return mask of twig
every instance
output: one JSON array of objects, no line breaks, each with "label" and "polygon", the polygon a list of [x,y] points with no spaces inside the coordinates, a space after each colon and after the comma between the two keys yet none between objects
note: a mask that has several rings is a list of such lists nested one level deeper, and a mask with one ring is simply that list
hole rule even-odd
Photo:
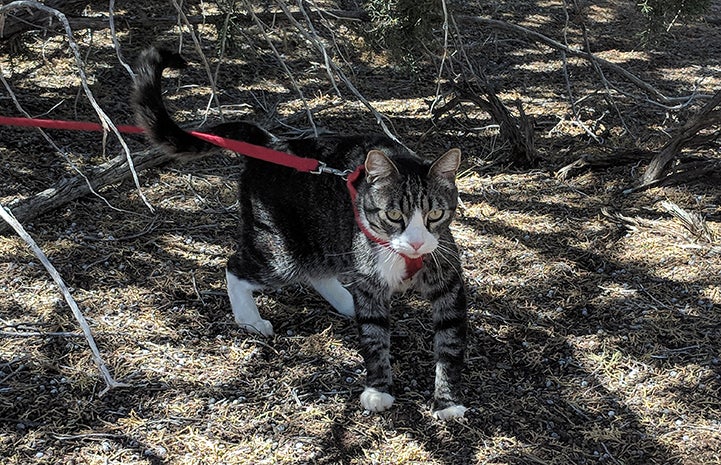
[{"label": "twig", "polygon": [[[408,147],[403,144],[395,134],[386,125],[385,120],[391,121],[387,117],[378,112],[373,106],[358,90],[335,62],[330,58],[325,64],[331,68],[328,72],[334,72],[343,81],[346,86],[365,107],[370,110],[376,119],[376,121],[381,127],[384,133],[391,139],[408,150],[411,151]],[[327,51],[317,35],[315,36],[307,32],[294,17],[286,5],[279,1],[277,4],[282,9],[286,16],[301,34],[309,41],[313,44],[321,55],[327,56]],[[302,11],[304,10],[302,4],[298,4]],[[305,15],[309,21],[309,15]]]},{"label": "twig", "polygon": [[441,98],[441,85],[444,68],[449,56],[449,13],[446,0],[442,0],[441,4],[443,12],[443,23],[442,27],[443,31],[443,53],[436,78],[436,89],[435,96],[430,108],[431,113],[434,114],[434,110]]},{"label": "twig", "polygon": [[[568,71],[568,62],[566,53],[562,49],[561,54],[563,65],[563,72],[567,91],[572,112],[576,119],[580,120],[576,106],[571,83]],[[563,0],[563,9],[565,20],[563,30],[563,38],[565,47],[569,48],[568,37],[568,32],[570,17],[569,17],[567,0]]]},{"label": "twig", "polygon": [[484,27],[510,32],[514,34],[521,35],[531,40],[542,43],[557,50],[562,51],[571,56],[580,57],[587,59],[622,76],[641,89],[654,96],[660,101],[658,105],[668,109],[676,109],[686,105],[695,98],[707,98],[711,96],[693,94],[689,96],[675,97],[669,97],[624,68],[612,62],[596,56],[591,53],[569,47],[547,36],[527,28],[505,21],[483,18],[478,16],[458,15],[459,19]]},{"label": "twig", "polygon": [[[568,61],[566,52],[561,49],[562,66],[565,84],[573,117],[573,124],[581,129],[598,144],[603,143],[602,139],[595,134],[582,120],[577,106],[582,100],[576,101],[573,95],[573,89],[568,71]],[[563,2],[563,8],[565,19],[563,30],[563,39],[565,47],[569,47],[568,38],[568,32],[570,17],[568,11],[568,2],[565,0]],[[586,48],[590,53],[590,45],[586,40]],[[586,33],[585,24],[582,22],[585,39]],[[564,122],[563,117],[556,127]],[[596,65],[594,68],[597,72],[600,71]],[[554,132],[553,128],[549,133],[550,134]],[[577,7],[574,0],[574,6]]]},{"label": "twig", "polygon": [[200,57],[207,75],[211,89],[212,94],[207,106],[205,116],[207,117],[211,102],[215,101],[222,122],[223,118],[222,108],[218,99],[218,93],[215,78],[211,70],[210,65],[203,51],[199,40],[188,19],[188,18],[177,0],[172,0],[173,3],[179,15],[179,20],[182,20],[183,24],[187,26],[190,35],[193,41],[196,51]]},{"label": "twig", "polygon": [[265,25],[254,12],[252,6],[248,0],[244,0],[244,4],[248,12],[259,29],[262,35],[286,74],[290,80],[293,87],[296,92],[300,96],[304,106],[309,123],[313,129],[315,136],[319,134],[313,118],[312,113],[305,97],[297,81],[271,40],[267,33]]},{"label": "twig", "polygon": [[[321,47],[320,52],[322,54],[325,66],[324,66],[331,84],[335,90],[336,94],[340,97],[341,93],[337,86],[336,80],[331,67],[330,61],[331,59],[325,47]],[[302,0],[298,0],[298,6],[305,19],[306,25],[310,31],[310,35],[317,41],[320,42],[320,40],[316,30],[310,18],[302,4]],[[288,17],[292,19],[292,16]]]},{"label": "twig", "polygon": [[[628,134],[632,135],[632,134],[626,123],[620,110],[613,99],[610,89],[611,85],[606,78],[604,73],[596,59],[590,59],[592,66],[604,87],[607,101],[615,110],[619,118],[622,125]],[[585,49],[589,57],[595,57],[591,50],[591,45],[586,26],[584,21],[581,21],[581,26]]]},{"label": "twig", "polygon": [[63,13],[57,10],[46,6],[36,1],[26,0],[17,0],[5,6],[0,6],[0,15],[16,9],[27,8],[34,8],[45,12],[56,17],[63,25],[68,42],[73,54],[81,81],[81,84],[86,96],[100,119],[105,130],[111,130],[115,135],[122,147],[129,165],[132,176],[140,197],[149,210],[154,211],[141,189],[140,182],[134,167],[130,150],[120,132],[112,121],[99,105],[95,99],[89,87],[78,45],[74,39],[72,30],[66,17]]},{"label": "twig", "polygon": [[112,39],[116,54],[119,61],[129,74],[132,79],[135,80],[135,74],[131,67],[127,64],[122,55],[121,49],[116,33],[114,18],[115,17],[114,10],[115,4],[115,0],[109,0],[109,25]]},{"label": "twig", "polygon": [[0,215],[30,247],[35,255],[41,262],[57,285],[71,309],[81,328],[91,350],[93,358],[106,384],[106,388],[100,393],[101,396],[112,389],[120,387],[127,387],[128,385],[124,383],[120,383],[114,380],[102,358],[95,342],[90,328],[86,320],[58,272],[41,249],[23,227],[15,218],[10,211],[0,204]]}]

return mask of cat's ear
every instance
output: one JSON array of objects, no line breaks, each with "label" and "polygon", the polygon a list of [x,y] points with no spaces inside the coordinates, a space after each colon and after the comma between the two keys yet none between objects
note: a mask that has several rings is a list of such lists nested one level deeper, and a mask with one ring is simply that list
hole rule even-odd
[{"label": "cat's ear", "polygon": [[380,150],[370,150],[367,155],[365,162],[366,180],[371,183],[376,181],[393,175],[398,174],[398,170],[394,163]]},{"label": "cat's ear", "polygon": [[454,182],[456,174],[460,164],[461,158],[461,151],[457,148],[452,148],[438,158],[432,165],[429,170],[429,175],[432,176],[443,178],[449,181]]}]

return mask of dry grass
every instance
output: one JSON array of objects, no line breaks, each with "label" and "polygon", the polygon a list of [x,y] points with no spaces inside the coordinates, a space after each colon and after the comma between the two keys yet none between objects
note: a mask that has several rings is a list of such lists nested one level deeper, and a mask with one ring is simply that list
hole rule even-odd
[{"label": "dry grass", "polygon": [[[233,157],[221,157],[142,174],[144,193],[158,212],[151,216],[130,184],[113,185],[102,192],[117,210],[91,196],[27,226],[73,290],[115,378],[133,385],[98,397],[103,387],[83,338],[49,277],[20,240],[9,234],[0,238],[0,461],[5,464],[337,464],[700,464],[721,463],[721,245],[690,237],[660,203],[666,200],[704,216],[714,238],[721,237],[718,184],[701,182],[622,196],[640,168],[628,166],[557,181],[551,170],[573,160],[589,143],[577,126],[560,124],[567,109],[561,71],[541,68],[559,56],[517,42],[498,44],[496,61],[510,60],[513,69],[494,76],[508,94],[521,98],[536,121],[539,150],[548,162],[539,170],[519,173],[485,166],[487,155],[504,149],[489,130],[461,132],[463,126],[487,126],[485,115],[454,115],[432,128],[423,102],[434,93],[431,80],[408,83],[406,76],[389,66],[360,67],[356,78],[366,96],[392,117],[406,142],[425,133],[420,149],[430,153],[455,143],[468,155],[459,184],[464,207],[454,227],[462,250],[470,301],[471,333],[463,396],[472,409],[465,420],[443,424],[430,417],[433,364],[427,304],[411,298],[398,300],[393,337],[397,404],[387,413],[366,416],[358,405],[364,375],[353,323],[329,311],[327,303],[307,289],[296,287],[263,294],[258,302],[278,333],[271,341],[248,335],[235,328],[223,289],[223,261],[231,250],[234,221]],[[702,92],[718,87],[721,62],[696,43],[700,29],[712,51],[721,48],[719,31],[703,24],[677,30],[666,51],[647,55],[633,49],[631,38],[613,35],[628,26],[607,7],[594,6],[592,29],[606,58],[621,61],[671,90],[683,94],[688,83],[662,79],[666,69],[683,70],[684,79],[704,78]],[[27,57],[0,55],[3,66],[23,103],[38,115],[63,100],[51,117],[74,118],[75,80],[61,41],[26,37]],[[0,201],[32,195],[71,173],[34,132],[2,128]],[[246,57],[229,57],[219,82],[224,102],[276,105],[278,114],[291,115],[301,107],[268,55],[246,53]],[[104,31],[84,44],[96,64],[94,92],[117,122],[128,122],[127,77],[116,63]],[[322,72],[295,64],[309,90],[318,123],[329,128],[373,129],[373,120],[356,105],[329,97]],[[662,137],[650,130],[664,123],[657,111],[619,98],[628,125],[651,146]],[[59,133],[52,136],[87,167],[99,162],[99,136]],[[207,88],[185,88],[168,96],[186,120],[197,120],[207,101]],[[172,38],[172,31],[131,30],[135,40],[125,53],[130,56],[157,35]],[[596,84],[590,69],[575,69],[578,97]],[[529,25],[558,20],[559,11],[544,3],[543,14],[524,18]],[[604,112],[603,99],[591,94],[584,109],[591,122]],[[603,121],[613,144],[621,122],[611,114]],[[203,83],[203,73],[192,70],[179,79],[182,86]],[[607,209],[637,220],[634,228],[603,213]],[[61,336],[10,335],[22,332],[64,332]],[[509,19],[521,13],[501,8],[494,13]],[[93,115],[79,100],[78,119]],[[249,99],[248,88],[254,88],[258,102]],[[287,56],[299,51],[288,41]],[[44,50],[46,62],[35,60]]]}]

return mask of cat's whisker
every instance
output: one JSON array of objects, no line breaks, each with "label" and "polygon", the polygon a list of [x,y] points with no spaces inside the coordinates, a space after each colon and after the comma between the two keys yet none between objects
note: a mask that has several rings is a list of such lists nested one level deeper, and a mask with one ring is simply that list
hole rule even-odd
[{"label": "cat's whisker", "polygon": [[436,268],[436,276],[437,280],[441,281],[443,277],[443,271],[437,256],[436,252],[435,251],[430,254],[435,264]]},{"label": "cat's whisker", "polygon": [[325,252],[324,257],[340,257],[353,256],[354,254],[353,250],[348,252],[338,253],[326,253]]}]

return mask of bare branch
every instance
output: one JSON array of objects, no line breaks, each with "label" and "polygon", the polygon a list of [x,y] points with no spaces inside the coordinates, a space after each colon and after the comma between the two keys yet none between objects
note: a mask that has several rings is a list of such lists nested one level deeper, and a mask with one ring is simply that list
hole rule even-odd
[{"label": "bare branch", "polygon": [[[378,112],[368,100],[362,95],[331,57],[325,61],[329,75],[334,73],[343,81],[346,86],[355,96],[374,116],[386,135],[394,141],[410,151],[390,129],[386,124],[387,117]],[[282,9],[286,16],[307,41],[311,42],[322,56],[329,57],[327,50],[320,39],[317,35],[308,33],[298,21],[296,21],[289,9],[281,2],[277,2],[278,6]],[[301,10],[304,11],[301,3],[300,5]],[[306,18],[310,19],[306,13]]]},{"label": "bare branch", "polygon": [[42,250],[27,232],[24,228],[4,206],[0,204],[0,217],[13,228],[18,235],[29,245],[35,255],[41,262],[59,288],[80,326],[91,350],[93,358],[106,384],[106,388],[101,393],[101,395],[114,388],[130,386],[127,384],[121,383],[114,380],[103,360],[99,350],[95,342],[90,328],[85,318],[57,270],[48,259]]},{"label": "bare branch", "polygon": [[[459,19],[482,27],[509,32],[543,44],[572,56],[584,58],[602,67],[610,70],[620,75],[647,93],[652,95],[660,101],[659,105],[669,109],[681,108],[687,105],[689,101],[698,98],[706,98],[711,96],[694,94],[680,97],[669,97],[624,68],[612,62],[596,56],[588,51],[579,50],[565,45],[551,38],[533,30],[508,22],[475,16],[459,15]],[[674,105],[673,108],[667,105]]]},{"label": "bare branch", "polygon": [[[207,75],[209,83],[211,87],[211,97],[206,108],[206,118],[212,101],[214,101],[218,110],[221,120],[223,120],[222,108],[219,102],[215,76],[213,74],[209,63],[202,49],[200,42],[185,13],[177,0],[172,0],[173,4],[178,12],[179,18],[183,24],[187,26],[188,31],[193,41],[196,51],[200,57]],[[201,125],[205,122],[203,121]]]},{"label": "bare branch", "polygon": [[135,80],[135,74],[131,67],[127,64],[122,55],[120,44],[117,38],[114,20],[115,16],[114,12],[115,0],[110,0],[109,3],[109,18],[108,16],[110,30],[113,43],[116,53],[118,60],[121,64],[126,70],[129,74],[132,79]]},{"label": "bare branch", "polygon": [[680,150],[697,136],[698,132],[711,126],[717,125],[721,125],[721,110],[716,110],[721,103],[721,90],[719,90],[707,104],[695,115],[687,121],[676,136],[669,140],[659,153],[651,162],[647,168],[641,180],[641,187],[645,187],[660,180],[663,172],[670,161],[677,156]]},{"label": "bare branch", "polygon": [[256,25],[259,29],[263,37],[273,52],[284,71],[290,80],[296,92],[300,96],[304,106],[309,123],[312,127],[315,135],[318,136],[318,130],[314,122],[311,110],[303,93],[297,81],[278,51],[267,33],[265,24],[258,18],[254,12],[252,6],[249,1],[244,0],[244,4],[249,14],[253,19]]},{"label": "bare branch", "polygon": [[79,47],[74,39],[72,30],[65,15],[56,9],[50,8],[36,1],[26,0],[17,0],[5,6],[0,6],[0,15],[4,14],[17,9],[26,8],[34,8],[54,16],[63,24],[68,42],[73,54],[81,81],[81,84],[86,96],[94,109],[106,131],[112,131],[120,143],[124,151],[139,195],[147,207],[152,211],[155,211],[143,194],[137,174],[134,168],[130,150],[121,134],[108,115],[104,112],[95,99],[89,87],[85,71],[84,63],[80,55]]}]

